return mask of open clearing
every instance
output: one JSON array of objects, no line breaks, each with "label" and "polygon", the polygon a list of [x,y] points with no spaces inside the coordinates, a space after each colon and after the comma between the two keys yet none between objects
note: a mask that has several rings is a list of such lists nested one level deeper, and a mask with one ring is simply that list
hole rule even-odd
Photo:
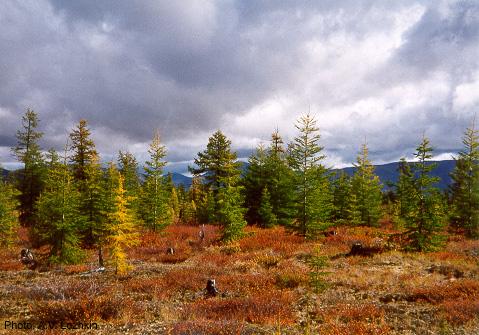
[{"label": "open clearing", "polygon": [[[368,246],[384,246],[391,230],[359,227],[337,228],[336,235],[308,241],[281,228],[265,229],[249,227],[245,238],[235,244],[223,245],[217,242],[218,232],[216,226],[206,226],[206,240],[199,242],[197,226],[172,225],[162,234],[144,233],[141,245],[128,251],[134,268],[127,276],[117,277],[109,266],[104,273],[84,274],[96,266],[94,251],[86,265],[67,266],[51,269],[27,270],[18,260],[21,242],[15,248],[1,251],[0,272],[0,334],[25,333],[20,330],[5,329],[5,321],[29,324],[34,328],[29,333],[53,334],[66,332],[60,328],[70,323],[97,324],[99,329],[68,330],[67,333],[114,334],[119,333],[146,334],[479,334],[479,241],[466,240],[461,236],[451,235],[444,251],[431,253],[408,253],[390,250],[370,256],[346,256],[354,242],[359,241]],[[328,286],[321,292],[315,292],[310,282],[311,255],[328,257],[320,283]],[[208,279],[215,279],[220,295],[206,298],[204,291]],[[50,322],[54,330],[42,330],[37,328]],[[170,246],[176,251],[172,256],[165,252]]]}]

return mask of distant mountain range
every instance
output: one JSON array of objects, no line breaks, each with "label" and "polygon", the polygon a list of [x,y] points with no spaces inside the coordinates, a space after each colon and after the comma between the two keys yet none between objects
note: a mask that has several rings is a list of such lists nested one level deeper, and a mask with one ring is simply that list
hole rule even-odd
[{"label": "distant mountain range", "polygon": [[[446,160],[442,161],[437,161],[431,162],[428,164],[436,163],[437,165],[435,169],[431,173],[431,175],[441,178],[439,182],[436,186],[441,189],[446,189],[450,185],[452,181],[450,175],[454,168],[456,164],[454,160]],[[388,182],[396,183],[399,175],[398,171],[398,162],[395,162],[382,165],[375,165],[375,173],[380,179],[386,190]],[[356,169],[355,167],[347,167],[345,168],[332,170],[338,172],[343,171],[349,175],[353,175]]]},{"label": "distant mountain range", "polygon": [[[455,166],[455,160],[445,160],[443,161],[436,161],[430,163],[436,163],[437,167],[433,170],[431,174],[440,178],[440,182],[436,185],[441,189],[446,189],[452,182],[449,174],[451,173]],[[398,179],[398,162],[381,165],[375,165],[375,172],[379,177],[384,186],[386,190],[388,182],[396,183]],[[172,180],[175,185],[182,185],[186,188],[190,187],[192,183],[192,178],[176,172],[171,172]],[[343,171],[349,175],[353,175],[356,168],[354,167],[347,167],[342,169],[334,169],[333,172],[339,172]],[[241,169],[244,174],[247,170],[248,164],[243,162]],[[6,177],[10,171],[1,168],[2,177]]]},{"label": "distant mountain range", "polygon": [[5,169],[1,168],[1,174],[2,178],[6,178],[8,175],[10,171]]},{"label": "distant mountain range", "polygon": [[[449,174],[451,173],[455,166],[455,160],[445,160],[443,161],[437,161],[431,162],[428,164],[436,163],[437,167],[431,172],[431,175],[439,177],[440,181],[436,186],[441,189],[447,188],[452,182]],[[384,189],[387,189],[387,185],[389,182],[396,183],[398,179],[398,162],[394,162],[382,165],[375,165],[375,171],[384,186]],[[179,173],[172,173],[172,179],[175,185],[183,184],[187,189],[191,184],[192,178],[183,175]],[[338,173],[342,171],[349,175],[353,175],[356,169],[355,167],[347,167],[340,169],[333,169],[332,171]],[[241,167],[242,172],[245,173],[248,167],[248,163],[243,163]]]}]

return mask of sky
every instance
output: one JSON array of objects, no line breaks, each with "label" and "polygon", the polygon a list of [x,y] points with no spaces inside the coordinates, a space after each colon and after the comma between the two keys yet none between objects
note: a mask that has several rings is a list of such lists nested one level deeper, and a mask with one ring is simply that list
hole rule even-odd
[{"label": "sky", "polygon": [[35,109],[40,119],[39,129],[45,133],[40,143],[43,148],[62,148],[73,127],[82,118],[87,120],[98,150],[104,160],[114,160],[119,150],[129,150],[142,162],[146,159],[148,146],[156,130],[160,132],[163,143],[167,146],[170,169],[183,172],[198,152],[204,150],[211,134],[219,129],[227,135],[240,158],[247,158],[259,143],[268,143],[271,133],[277,128],[287,143],[296,136],[295,121],[309,110],[317,119],[327,165],[337,167],[347,166],[354,162],[362,142],[368,144],[372,161],[377,164],[395,161],[402,157],[411,158],[424,133],[431,141],[437,159],[448,159],[461,148],[461,136],[479,109],[479,1],[365,1],[202,0],[163,1],[97,0],[68,1],[64,0],[2,0],[0,4],[0,162],[6,168],[16,166],[10,148],[16,144],[15,133],[27,108]]}]

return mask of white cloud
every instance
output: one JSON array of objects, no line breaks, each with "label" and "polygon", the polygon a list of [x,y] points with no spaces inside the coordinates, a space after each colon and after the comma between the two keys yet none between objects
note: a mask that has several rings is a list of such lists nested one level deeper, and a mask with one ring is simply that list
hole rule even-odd
[{"label": "white cloud", "polygon": [[479,72],[477,72],[475,78],[473,81],[460,84],[460,85],[456,86],[454,93],[453,105],[455,110],[459,112],[470,108],[479,106]]}]

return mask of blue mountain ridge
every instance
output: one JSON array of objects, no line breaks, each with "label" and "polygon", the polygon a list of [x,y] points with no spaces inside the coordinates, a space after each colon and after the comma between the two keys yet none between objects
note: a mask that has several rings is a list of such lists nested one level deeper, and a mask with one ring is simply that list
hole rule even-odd
[{"label": "blue mountain ridge", "polygon": [[[440,180],[436,186],[444,191],[452,182],[450,175],[456,164],[454,160],[444,160],[442,161],[432,161],[427,164],[437,164],[436,168],[431,173],[432,176],[440,177]],[[396,183],[399,175],[398,170],[398,162],[391,163],[380,165],[375,165],[375,173],[379,178],[386,191],[389,182]],[[183,184],[186,189],[191,185],[192,178],[179,173],[173,172],[172,177],[173,182],[177,185]],[[355,167],[347,167],[340,169],[332,169],[331,171],[336,174],[342,171],[349,175],[353,175],[356,169]],[[248,163],[242,162],[241,170],[243,174],[247,171]]]}]

